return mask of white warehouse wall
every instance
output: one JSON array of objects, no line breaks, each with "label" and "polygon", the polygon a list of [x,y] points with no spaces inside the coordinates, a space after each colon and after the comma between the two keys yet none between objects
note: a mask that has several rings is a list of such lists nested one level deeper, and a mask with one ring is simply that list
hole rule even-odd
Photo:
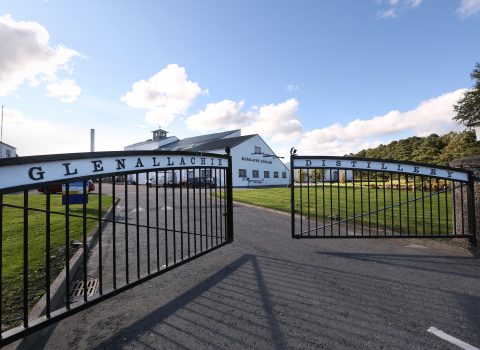
[{"label": "white warehouse wall", "polygon": [[[255,146],[261,148],[261,152],[270,155],[275,154],[263,140],[259,135],[256,135],[231,149],[232,161],[232,167],[233,187],[240,187],[275,186],[285,186],[289,184],[289,170],[277,157],[265,157],[261,154],[252,154],[255,150]],[[244,178],[239,177],[239,169],[245,169],[248,177]],[[259,170],[259,178],[253,178],[252,170]],[[269,171],[270,177],[265,179],[264,175],[264,171]],[[279,172],[279,178],[274,178],[274,172]],[[282,172],[286,172],[286,178],[282,178]]]}]

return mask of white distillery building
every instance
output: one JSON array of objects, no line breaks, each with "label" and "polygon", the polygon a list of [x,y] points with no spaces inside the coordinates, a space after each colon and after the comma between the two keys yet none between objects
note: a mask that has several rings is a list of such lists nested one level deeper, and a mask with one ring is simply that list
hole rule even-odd
[{"label": "white distillery building", "polygon": [[[225,150],[228,146],[231,150],[232,162],[233,187],[287,186],[289,183],[289,170],[258,134],[241,136],[241,129],[198,136],[183,139],[179,139],[175,136],[167,137],[167,131],[160,129],[153,131],[153,139],[131,145],[125,147],[124,150],[159,150],[204,152],[220,154],[225,154]],[[146,174],[140,174],[144,177],[139,179],[139,183],[147,183]],[[198,174],[187,174],[188,177],[198,176]],[[179,179],[182,181],[187,179]]]},{"label": "white distillery building", "polygon": [[0,158],[7,158],[16,157],[16,148],[12,146],[2,142],[0,142]]}]

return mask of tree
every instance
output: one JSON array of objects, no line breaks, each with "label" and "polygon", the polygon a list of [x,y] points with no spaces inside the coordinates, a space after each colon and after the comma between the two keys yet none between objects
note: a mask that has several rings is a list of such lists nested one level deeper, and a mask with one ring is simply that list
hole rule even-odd
[{"label": "tree", "polygon": [[425,163],[437,164],[444,148],[445,148],[446,144],[444,140],[436,134],[431,134],[430,136],[424,137],[422,141],[412,153],[412,160]]},{"label": "tree", "polygon": [[361,151],[353,156],[361,157],[382,158],[386,159],[407,160],[432,164],[447,165],[452,160],[477,154],[480,154],[480,143],[476,143],[475,132],[468,130],[460,132],[451,132],[441,136],[434,134],[424,137],[411,137],[397,141],[393,141],[385,146],[381,145],[376,148]]},{"label": "tree", "polygon": [[480,145],[476,141],[475,133],[472,131],[465,131],[458,133],[450,133],[450,139],[447,145],[443,150],[438,162],[440,164],[448,165],[449,161],[456,159],[470,156],[480,154]]},{"label": "tree", "polygon": [[480,121],[480,63],[476,63],[475,67],[473,71],[470,75],[471,79],[475,81],[473,88],[465,93],[463,97],[454,106],[454,111],[456,112],[456,116],[453,119],[461,124],[468,124],[476,121]]}]

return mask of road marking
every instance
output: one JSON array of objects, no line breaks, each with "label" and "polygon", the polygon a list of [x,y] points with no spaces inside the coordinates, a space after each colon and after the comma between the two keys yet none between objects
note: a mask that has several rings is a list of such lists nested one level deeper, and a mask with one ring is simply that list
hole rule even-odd
[{"label": "road marking", "polygon": [[[144,208],[140,207],[138,208],[138,212],[143,212],[146,210]],[[135,207],[132,211],[131,209],[131,212],[137,212],[137,210]]]},{"label": "road marking", "polygon": [[428,329],[428,332],[432,333],[440,338],[449,342],[465,350],[480,350],[480,349],[476,347],[462,341],[438,329],[433,326]]}]

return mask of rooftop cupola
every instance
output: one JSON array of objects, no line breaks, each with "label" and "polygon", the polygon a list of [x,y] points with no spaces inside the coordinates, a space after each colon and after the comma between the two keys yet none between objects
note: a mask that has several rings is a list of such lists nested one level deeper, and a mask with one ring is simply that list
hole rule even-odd
[{"label": "rooftop cupola", "polygon": [[168,132],[160,128],[159,129],[152,131],[153,135],[153,140],[161,140],[167,138],[167,134]]}]

